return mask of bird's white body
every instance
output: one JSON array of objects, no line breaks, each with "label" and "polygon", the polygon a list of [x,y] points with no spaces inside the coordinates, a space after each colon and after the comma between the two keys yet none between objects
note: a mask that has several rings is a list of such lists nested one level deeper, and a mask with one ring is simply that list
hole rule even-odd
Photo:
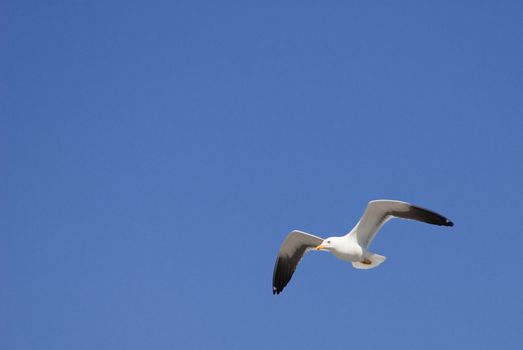
[{"label": "bird's white body", "polygon": [[331,238],[332,242],[330,251],[338,258],[345,261],[350,262],[362,261],[365,257],[367,250],[362,247],[356,242],[348,236],[344,236],[342,237],[335,237]]},{"label": "bird's white body", "polygon": [[342,260],[347,262],[351,262],[354,268],[361,269],[366,269],[375,268],[385,261],[386,257],[371,252],[365,247],[361,246],[356,238],[356,234],[352,231],[348,234],[341,237],[331,237],[324,240],[317,250],[323,250],[330,251],[333,255]]}]

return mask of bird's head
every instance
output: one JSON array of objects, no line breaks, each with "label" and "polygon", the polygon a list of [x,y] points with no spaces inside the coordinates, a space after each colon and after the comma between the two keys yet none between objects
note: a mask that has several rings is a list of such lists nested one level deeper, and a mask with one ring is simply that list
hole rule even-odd
[{"label": "bird's head", "polygon": [[330,251],[334,249],[337,244],[337,239],[338,241],[339,237],[330,237],[326,239],[325,239],[322,243],[314,248],[317,250],[325,250]]}]

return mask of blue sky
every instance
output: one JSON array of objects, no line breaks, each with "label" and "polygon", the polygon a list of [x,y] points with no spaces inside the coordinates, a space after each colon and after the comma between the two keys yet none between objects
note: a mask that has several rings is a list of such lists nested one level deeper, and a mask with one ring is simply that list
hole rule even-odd
[{"label": "blue sky", "polygon": [[[316,349],[337,347],[379,349],[487,349],[518,346],[523,320],[523,297],[521,203],[523,168],[523,44],[522,4],[517,1],[287,1],[6,1],[0,5],[0,102],[2,106],[0,136],[0,348],[7,349]],[[345,234],[356,222],[370,199],[396,198],[436,210],[455,221],[453,229],[401,221],[388,222],[371,248],[389,259],[377,269],[361,272],[325,253],[308,253],[284,293],[274,297],[271,292],[272,268],[279,245],[290,230],[299,229],[323,236]]]}]

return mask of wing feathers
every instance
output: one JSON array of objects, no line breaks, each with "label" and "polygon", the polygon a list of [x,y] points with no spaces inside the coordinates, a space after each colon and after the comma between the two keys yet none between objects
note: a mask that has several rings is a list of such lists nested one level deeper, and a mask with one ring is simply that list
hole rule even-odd
[{"label": "wing feathers", "polygon": [[323,239],[300,231],[295,230],[288,234],[281,246],[276,261],[273,274],[273,294],[280,294],[290,280],[296,268],[306,251],[322,243]]},{"label": "wing feathers", "polygon": [[404,202],[391,200],[376,200],[369,203],[361,219],[349,235],[355,235],[359,244],[365,248],[369,246],[382,225],[390,219],[394,217],[405,219],[414,220],[436,225],[445,226],[454,226],[453,222],[441,215],[433,211]]},{"label": "wing feathers", "polygon": [[407,211],[403,211],[391,210],[390,215],[401,218],[406,219],[421,221],[427,223],[435,225],[446,226],[454,226],[453,222],[441,215],[432,211],[414,205],[410,205],[409,209]]}]

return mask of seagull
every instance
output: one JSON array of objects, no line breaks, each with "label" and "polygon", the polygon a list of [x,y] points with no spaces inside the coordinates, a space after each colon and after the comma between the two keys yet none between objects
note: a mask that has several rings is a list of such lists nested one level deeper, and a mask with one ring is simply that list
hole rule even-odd
[{"label": "seagull", "polygon": [[369,202],[363,216],[351,231],[343,237],[330,237],[325,239],[297,230],[290,232],[280,247],[274,268],[273,277],[273,294],[280,294],[289,282],[304,254],[311,250],[328,251],[334,254],[337,258],[351,263],[355,269],[371,269],[377,267],[385,261],[386,257],[372,252],[368,249],[380,228],[390,219],[397,218],[419,221],[435,225],[446,226],[454,226],[453,222],[441,215],[427,209],[404,202],[395,200],[374,200]]}]

